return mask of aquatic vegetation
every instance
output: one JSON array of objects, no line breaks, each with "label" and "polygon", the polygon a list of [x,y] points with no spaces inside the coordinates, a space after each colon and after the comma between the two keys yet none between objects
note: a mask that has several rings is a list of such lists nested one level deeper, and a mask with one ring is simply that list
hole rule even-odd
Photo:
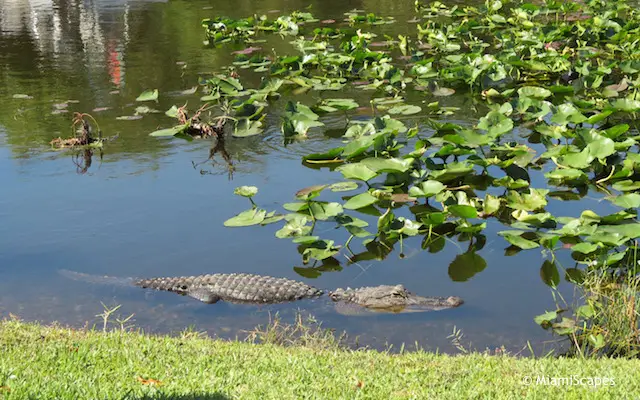
[{"label": "aquatic vegetation", "polygon": [[[72,124],[73,137],[67,138],[58,137],[51,140],[50,145],[54,148],[60,149],[64,148],[91,147],[102,147],[103,142],[113,140],[118,137],[106,138],[102,138],[102,133],[96,120],[89,114],[76,112],[73,117]],[[88,118],[94,123],[98,137],[95,137],[93,128],[87,120]]]},{"label": "aquatic vegetation", "polygon": [[[494,1],[479,6],[448,6],[442,3],[416,4],[415,33],[394,38],[372,31],[393,20],[356,10],[346,14],[347,27],[328,27],[308,13],[295,13],[272,20],[263,16],[237,20],[219,18],[203,20],[209,44],[244,42],[251,51],[237,53],[236,66],[264,75],[259,89],[247,88],[237,75],[220,75],[201,82],[205,95],[202,99],[228,108],[237,138],[260,134],[275,98],[310,92],[318,95],[315,105],[289,98],[280,117],[284,142],[305,138],[313,128],[322,128],[324,114],[341,112],[346,120],[342,146],[303,157],[303,165],[315,168],[327,167],[336,172],[335,184],[310,186],[295,193],[295,202],[283,204],[284,213],[262,209],[253,200],[258,190],[238,189],[237,194],[251,199],[251,208],[224,222],[232,227],[280,223],[277,237],[295,242],[304,262],[332,260],[343,249],[352,261],[387,258],[396,244],[413,237],[421,239],[421,248],[436,253],[449,243],[466,242],[469,246],[449,264],[449,276],[456,281],[469,280],[488,266],[478,253],[487,241],[484,231],[488,223],[500,223],[506,228],[497,234],[504,240],[506,257],[531,248],[552,256],[541,265],[541,279],[553,288],[562,280],[554,254],[570,247],[575,266],[565,270],[565,280],[576,283],[576,277],[600,270],[635,275],[637,266],[630,258],[640,231],[637,215],[640,198],[637,114],[640,110],[640,11],[623,1],[547,2]],[[550,200],[578,201],[593,192],[619,210],[605,216],[586,209],[577,218],[550,213]],[[468,96],[480,115],[472,125],[446,120],[456,109],[439,102],[453,94]],[[292,54],[263,56],[251,45],[270,33],[278,33],[292,45]],[[331,95],[346,88],[371,92],[371,118],[352,120],[349,115],[360,106],[356,100]],[[316,224],[333,224],[348,235],[341,245],[333,238],[321,238],[315,234]],[[557,311],[538,318],[562,334],[569,334]],[[365,250],[357,254],[350,250],[355,238]],[[418,93],[424,101],[421,105],[405,100]],[[323,270],[313,267],[300,273],[318,274]],[[338,200],[329,192],[348,193]]]},{"label": "aquatic vegetation", "polygon": [[210,122],[202,121],[201,116],[208,108],[207,103],[195,112],[193,116],[189,117],[187,113],[186,106],[178,107],[174,106],[165,112],[167,116],[175,118],[179,121],[179,125],[169,128],[157,130],[149,134],[151,136],[161,137],[166,136],[174,136],[183,138],[188,140],[213,137],[218,137],[223,136],[224,128],[226,121],[230,118],[224,115],[211,119],[217,122],[213,126]]}]

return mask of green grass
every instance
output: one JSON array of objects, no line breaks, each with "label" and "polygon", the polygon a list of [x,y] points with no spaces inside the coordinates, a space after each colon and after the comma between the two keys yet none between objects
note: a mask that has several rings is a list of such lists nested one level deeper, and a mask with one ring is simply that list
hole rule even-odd
[{"label": "green grass", "polygon": [[[109,332],[74,330],[57,326],[45,326],[12,320],[0,323],[0,398],[13,399],[224,399],[231,398],[254,399],[332,399],[347,398],[448,399],[475,398],[508,399],[524,397],[533,398],[627,398],[628,394],[640,392],[640,360],[606,359],[538,359],[474,354],[457,356],[441,355],[419,352],[396,355],[372,351],[353,351],[334,348],[322,349],[299,346],[284,346],[208,339],[195,334],[184,334],[180,337],[154,336],[116,330]],[[523,385],[522,381],[528,375],[535,381],[536,376],[614,379],[616,385],[608,387]],[[146,384],[140,379],[156,379],[163,385]]]}]

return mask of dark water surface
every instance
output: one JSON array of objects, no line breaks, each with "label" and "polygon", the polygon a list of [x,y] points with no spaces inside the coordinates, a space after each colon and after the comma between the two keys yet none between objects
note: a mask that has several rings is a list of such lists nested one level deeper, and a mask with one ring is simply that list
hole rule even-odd
[{"label": "dark water surface", "polygon": [[[397,18],[398,23],[386,28],[397,34],[414,28],[405,22],[413,17],[413,2],[381,1],[175,1],[165,2],[0,0],[0,183],[0,317],[12,313],[29,320],[56,321],[76,325],[97,323],[104,306],[121,305],[121,315],[135,314],[135,325],[154,332],[176,332],[189,326],[228,338],[268,321],[269,312],[278,311],[287,319],[301,306],[323,320],[323,325],[360,336],[360,343],[376,346],[416,342],[428,349],[455,351],[448,338],[455,326],[464,333],[463,342],[479,349],[503,345],[516,352],[530,340],[536,349],[543,349],[543,341],[553,339],[533,322],[533,317],[555,306],[549,289],[540,278],[541,255],[533,250],[506,258],[504,240],[495,234],[504,227],[489,223],[487,245],[480,253],[489,267],[465,282],[453,282],[447,266],[467,245],[448,242],[444,250],[435,254],[420,250],[420,241],[405,241],[406,258],[400,259],[398,248],[385,261],[368,261],[350,266],[341,254],[342,271],[325,272],[315,279],[303,278],[293,270],[302,262],[292,242],[275,238],[276,226],[231,229],[223,226],[225,220],[248,207],[248,201],[233,195],[234,187],[251,184],[261,188],[256,200],[265,209],[279,209],[303,186],[341,181],[339,174],[303,167],[301,155],[337,146],[344,121],[326,120],[329,132],[312,131],[309,140],[283,147],[277,116],[269,116],[265,135],[243,139],[228,138],[226,146],[236,168],[231,181],[224,161],[217,155],[213,164],[193,165],[207,160],[211,142],[150,138],[148,133],[173,122],[163,114],[148,114],[138,121],[116,120],[118,116],[132,115],[140,104],[164,111],[174,104],[198,106],[201,93],[185,97],[171,93],[196,86],[200,75],[231,63],[233,47],[204,48],[200,19],[217,15],[240,17],[277,10],[288,12],[310,5],[316,17],[341,19],[342,13],[356,7]],[[249,272],[299,279],[322,288],[400,283],[422,295],[455,295],[465,298],[465,306],[449,311],[358,318],[339,315],[317,303],[307,302],[269,307],[203,304],[168,293],[151,293],[135,288],[89,285],[70,280],[56,273],[63,268],[92,274],[135,276],[190,275],[221,272]],[[105,135],[120,137],[92,155],[50,151],[48,142],[56,136],[70,136],[72,112],[89,112],[96,117]],[[548,211],[560,215],[578,215],[583,208],[603,210],[597,199],[583,201],[580,206],[551,200]],[[149,87],[161,90],[159,103],[135,103],[137,95]],[[469,111],[467,97],[455,96],[445,101]],[[341,241],[341,233],[327,227],[321,236]],[[470,111],[453,117],[462,122],[478,116]],[[29,95],[29,100],[14,95]]]}]

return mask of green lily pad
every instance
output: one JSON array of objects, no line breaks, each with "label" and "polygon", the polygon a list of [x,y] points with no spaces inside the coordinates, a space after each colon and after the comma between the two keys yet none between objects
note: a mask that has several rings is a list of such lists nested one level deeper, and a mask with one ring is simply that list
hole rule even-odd
[{"label": "green lily pad", "polygon": [[357,209],[369,206],[374,204],[378,202],[378,198],[374,196],[368,192],[364,192],[349,199],[343,206],[346,209]]},{"label": "green lily pad", "polygon": [[140,94],[136,99],[136,101],[141,101],[139,102],[146,101],[156,101],[158,98],[159,94],[158,89],[153,89],[155,90],[147,90]]},{"label": "green lily pad", "polygon": [[478,215],[475,207],[467,205],[450,205],[447,209],[450,213],[454,215],[459,217],[468,219],[469,218],[477,218]]},{"label": "green lily pad", "polygon": [[343,181],[345,182],[340,182],[332,184],[329,187],[330,190],[334,192],[338,192],[349,191],[357,189],[359,186],[356,182],[348,181]]},{"label": "green lily pad", "polygon": [[224,222],[224,225],[228,227],[240,227],[256,225],[261,223],[265,218],[266,214],[265,210],[253,208],[242,212],[236,216],[229,219]]},{"label": "green lily pad", "polygon": [[451,88],[443,87],[439,87],[437,88],[431,92],[433,96],[440,97],[444,97],[453,95],[455,92],[455,90]]},{"label": "green lily pad", "polygon": [[524,250],[531,249],[539,247],[539,244],[533,241],[526,239],[522,237],[520,232],[516,231],[502,231],[497,233],[504,237],[509,243],[520,248]]},{"label": "green lily pad", "polygon": [[279,230],[274,235],[279,238],[296,237],[303,237],[308,236],[312,229],[312,226],[306,224],[310,221],[307,217],[300,215],[286,216],[287,223]]},{"label": "green lily pad", "polygon": [[438,181],[432,180],[422,181],[418,186],[410,187],[408,194],[415,197],[431,197],[441,192],[445,187],[445,185]]},{"label": "green lily pad", "polygon": [[615,197],[609,198],[612,203],[618,206],[625,208],[636,208],[640,207],[640,194],[636,193],[627,193],[629,194],[620,195]]},{"label": "green lily pad", "polygon": [[541,87],[529,86],[525,86],[518,89],[518,95],[521,97],[527,97],[539,99],[543,99],[548,97],[552,95],[552,92],[549,90]]},{"label": "green lily pad", "polygon": [[149,136],[159,137],[174,136],[185,131],[189,126],[188,122],[187,124],[182,125],[178,125],[171,128],[169,128],[157,130],[149,134]]},{"label": "green lily pad", "polygon": [[618,99],[613,102],[612,105],[613,108],[618,111],[631,112],[635,112],[640,111],[640,100],[634,100],[624,98],[626,99]]},{"label": "green lily pad", "polygon": [[365,165],[361,163],[357,163],[353,164],[346,164],[341,166],[336,169],[342,173],[345,178],[350,179],[355,179],[364,181],[368,181],[378,176],[378,173]]},{"label": "green lily pad", "polygon": [[358,163],[367,167],[371,170],[377,173],[386,172],[405,172],[409,169],[413,162],[413,159],[387,158],[389,159],[381,158],[367,158],[362,160]]},{"label": "green lily pad", "polygon": [[392,108],[387,111],[391,114],[395,114],[408,115],[416,114],[422,111],[421,107],[414,105],[400,105]]},{"label": "green lily pad", "polygon": [[259,120],[251,120],[244,118],[239,120],[238,120],[235,126],[233,134],[234,137],[247,137],[257,135],[263,133],[263,123]]}]

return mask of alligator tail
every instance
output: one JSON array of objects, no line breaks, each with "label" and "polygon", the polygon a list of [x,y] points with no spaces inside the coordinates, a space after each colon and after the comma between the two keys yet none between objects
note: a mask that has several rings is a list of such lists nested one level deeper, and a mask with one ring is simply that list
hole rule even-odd
[{"label": "alligator tail", "polygon": [[133,286],[134,279],[130,278],[114,277],[110,276],[94,275],[73,271],[64,269],[59,269],[58,273],[65,277],[73,280],[85,282],[95,284],[104,284],[120,286]]}]

